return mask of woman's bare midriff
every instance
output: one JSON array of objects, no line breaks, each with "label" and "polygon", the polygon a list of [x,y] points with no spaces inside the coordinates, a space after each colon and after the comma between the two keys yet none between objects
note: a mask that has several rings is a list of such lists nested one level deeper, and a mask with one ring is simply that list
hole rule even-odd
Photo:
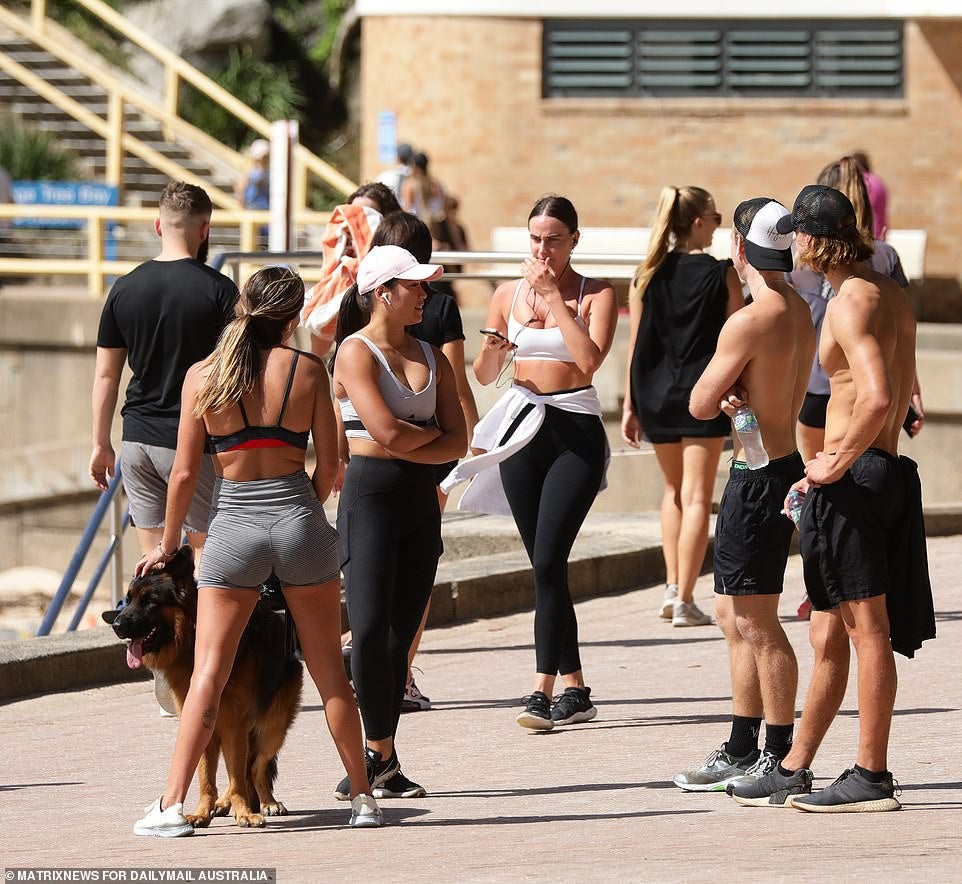
[{"label": "woman's bare midriff", "polygon": [[215,473],[225,479],[239,482],[281,477],[303,470],[305,466],[305,452],[301,449],[290,446],[282,448],[249,449],[223,452],[214,456]]},{"label": "woman's bare midriff", "polygon": [[588,386],[593,382],[591,376],[579,370],[574,363],[568,363],[549,361],[533,360],[515,362],[515,372],[514,383],[541,395]]}]

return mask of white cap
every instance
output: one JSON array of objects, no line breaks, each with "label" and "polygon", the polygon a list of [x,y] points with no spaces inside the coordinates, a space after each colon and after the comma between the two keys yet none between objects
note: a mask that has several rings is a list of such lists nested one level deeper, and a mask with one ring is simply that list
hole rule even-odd
[{"label": "white cap", "polygon": [[791,233],[780,233],[778,228],[779,220],[792,214],[781,204],[769,198],[759,197],[742,202],[736,207],[734,215],[734,226],[745,242],[745,256],[749,264],[760,270],[772,270],[790,272],[793,268],[791,248],[793,237]]},{"label": "white cap", "polygon": [[270,143],[264,139],[257,139],[252,142],[248,149],[249,156],[253,159],[258,160],[266,158],[270,152]]},{"label": "white cap", "polygon": [[394,279],[428,281],[436,279],[442,275],[443,269],[442,265],[420,264],[412,254],[403,248],[391,245],[373,247],[361,261],[358,269],[357,280],[358,290],[362,294],[372,291],[380,285]]}]

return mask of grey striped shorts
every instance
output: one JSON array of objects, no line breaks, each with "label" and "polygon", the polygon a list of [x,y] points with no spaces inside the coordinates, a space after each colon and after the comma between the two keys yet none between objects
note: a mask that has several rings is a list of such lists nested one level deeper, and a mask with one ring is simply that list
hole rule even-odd
[{"label": "grey striped shorts", "polygon": [[337,531],[329,524],[308,475],[302,470],[282,477],[240,482],[220,478],[216,480],[208,536],[201,559],[197,585],[224,588],[257,588],[274,573],[282,585],[301,586],[323,584],[339,576]]}]

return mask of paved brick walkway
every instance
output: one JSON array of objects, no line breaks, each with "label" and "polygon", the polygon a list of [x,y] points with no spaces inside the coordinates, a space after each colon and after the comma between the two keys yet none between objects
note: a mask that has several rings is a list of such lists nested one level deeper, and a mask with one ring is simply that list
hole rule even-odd
[{"label": "paved brick walkway", "polygon": [[[312,686],[281,755],[277,793],[292,812],[258,831],[239,830],[223,819],[193,838],[168,841],[132,837],[129,827],[163,784],[177,723],[158,718],[149,684],[137,683],[36,698],[0,707],[0,740],[2,744],[0,838],[4,866],[145,867],[276,867],[281,882],[535,879],[539,880],[752,880],[959,879],[962,874],[962,779],[959,775],[962,657],[962,537],[929,540],[941,635],[912,662],[899,659],[900,689],[891,747],[891,766],[903,786],[904,813],[826,817],[738,807],[723,795],[686,795],[669,784],[673,772],[697,762],[728,735],[729,693],[725,647],[715,627],[679,630],[655,618],[661,589],[649,588],[579,604],[585,669],[601,713],[594,722],[543,736],[523,731],[513,721],[518,698],[529,689],[533,663],[530,613],[428,631],[418,684],[435,700],[435,711],[404,716],[398,739],[405,771],[430,789],[430,798],[385,803],[389,827],[371,832],[346,829],[347,807],[330,799],[341,772]],[[852,685],[815,768],[822,783],[853,763],[858,728]],[[786,629],[800,657],[803,689],[811,666],[805,624],[787,618]],[[800,566],[793,558],[782,612],[789,618],[799,595]],[[702,578],[695,597],[708,603],[710,578]]]}]

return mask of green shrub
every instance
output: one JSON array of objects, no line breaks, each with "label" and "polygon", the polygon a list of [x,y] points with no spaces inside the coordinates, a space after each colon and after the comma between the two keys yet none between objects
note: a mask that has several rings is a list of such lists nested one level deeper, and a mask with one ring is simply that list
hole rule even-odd
[{"label": "green shrub", "polygon": [[[303,120],[304,97],[294,83],[289,70],[282,64],[270,63],[256,56],[250,46],[240,47],[230,47],[227,66],[220,72],[211,74],[212,78],[227,91],[269,120],[292,119]],[[232,114],[186,83],[182,89],[180,114],[191,123],[223,143],[235,149],[240,149],[252,140],[250,129]]]},{"label": "green shrub", "polygon": [[1,116],[0,121],[0,166],[6,169],[13,180],[70,180],[78,177],[78,157],[73,151],[63,148],[55,134],[34,128],[8,116]]}]

